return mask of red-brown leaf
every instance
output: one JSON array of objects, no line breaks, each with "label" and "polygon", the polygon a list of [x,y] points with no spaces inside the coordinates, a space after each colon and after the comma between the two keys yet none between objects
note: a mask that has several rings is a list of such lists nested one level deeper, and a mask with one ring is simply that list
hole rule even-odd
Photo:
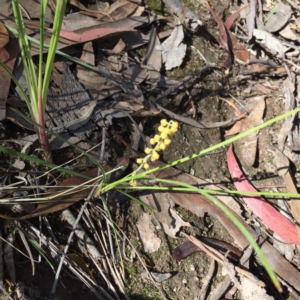
[{"label": "red-brown leaf", "polygon": [[[273,231],[279,236],[286,241],[293,244],[299,244],[299,239],[295,225],[281,214],[272,206],[261,197],[259,196],[250,196],[248,195],[243,197],[244,200],[249,208],[262,220],[265,225]],[[227,156],[228,167],[232,178],[237,190],[255,192],[256,190],[247,180],[245,176],[241,170],[237,162],[231,146],[228,151]]]}]

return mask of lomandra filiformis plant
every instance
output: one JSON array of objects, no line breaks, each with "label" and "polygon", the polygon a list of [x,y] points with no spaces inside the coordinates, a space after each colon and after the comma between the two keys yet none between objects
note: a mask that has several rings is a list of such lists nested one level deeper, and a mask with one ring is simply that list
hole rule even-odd
[{"label": "lomandra filiformis plant", "polygon": [[26,34],[24,22],[18,0],[12,0],[12,4],[18,36],[25,76],[29,92],[29,97],[22,91],[24,97],[32,118],[42,148],[45,152],[45,159],[49,161],[51,160],[50,150],[47,135],[45,129],[45,113],[48,89],[57,45],[65,11],[67,0],[57,0],[54,18],[50,45],[47,47],[48,53],[46,62],[43,61],[44,47],[45,13],[46,15],[47,0],[41,0],[40,21],[40,48],[38,68],[38,72],[36,73],[30,49],[30,44]]}]

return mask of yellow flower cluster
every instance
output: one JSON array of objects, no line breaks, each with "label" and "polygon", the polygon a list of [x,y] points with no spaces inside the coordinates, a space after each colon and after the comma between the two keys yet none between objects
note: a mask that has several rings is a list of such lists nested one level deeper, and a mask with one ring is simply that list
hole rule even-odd
[{"label": "yellow flower cluster", "polygon": [[162,150],[165,150],[168,145],[170,145],[171,141],[170,136],[174,135],[178,130],[178,126],[179,126],[178,122],[171,120],[169,122],[165,119],[160,120],[160,127],[159,125],[158,130],[159,134],[157,134],[152,138],[150,139],[150,143],[151,145],[155,145],[153,149],[147,147],[144,151],[148,155],[144,158],[139,158],[135,161],[139,164],[145,169],[149,169],[149,164],[146,162],[150,159],[152,162],[158,160],[160,156],[159,156],[158,152]]}]

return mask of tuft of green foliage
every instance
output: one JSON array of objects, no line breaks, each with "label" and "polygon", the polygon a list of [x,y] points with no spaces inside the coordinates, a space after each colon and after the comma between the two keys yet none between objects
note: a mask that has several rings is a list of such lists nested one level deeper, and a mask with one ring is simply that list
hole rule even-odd
[{"label": "tuft of green foliage", "polygon": [[40,8],[40,47],[38,69],[37,74],[31,53],[29,40],[26,34],[26,30],[22,14],[18,0],[12,0],[12,4],[18,36],[25,76],[29,92],[29,98],[23,90],[22,92],[33,121],[40,126],[35,126],[41,145],[45,152],[45,157],[47,161],[51,161],[51,157],[47,134],[45,130],[45,114],[47,98],[47,94],[49,86],[50,78],[61,28],[66,7],[67,0],[57,0],[53,24],[53,28],[45,66],[43,60],[44,54],[45,18],[47,4],[48,0],[42,0]]}]

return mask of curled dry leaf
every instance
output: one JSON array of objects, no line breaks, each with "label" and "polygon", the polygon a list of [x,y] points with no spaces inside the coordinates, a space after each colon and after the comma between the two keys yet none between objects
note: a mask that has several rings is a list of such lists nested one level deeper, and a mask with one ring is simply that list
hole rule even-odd
[{"label": "curled dry leaf", "polygon": [[[256,215],[261,219],[266,226],[287,242],[294,244],[299,244],[299,238],[297,232],[296,226],[282,215],[262,197],[258,196],[244,195],[243,198],[245,202],[250,209]],[[248,181],[238,165],[237,161],[233,152],[232,146],[230,146],[227,155],[228,167],[233,181],[237,189],[237,190],[255,192],[256,190]]]}]

